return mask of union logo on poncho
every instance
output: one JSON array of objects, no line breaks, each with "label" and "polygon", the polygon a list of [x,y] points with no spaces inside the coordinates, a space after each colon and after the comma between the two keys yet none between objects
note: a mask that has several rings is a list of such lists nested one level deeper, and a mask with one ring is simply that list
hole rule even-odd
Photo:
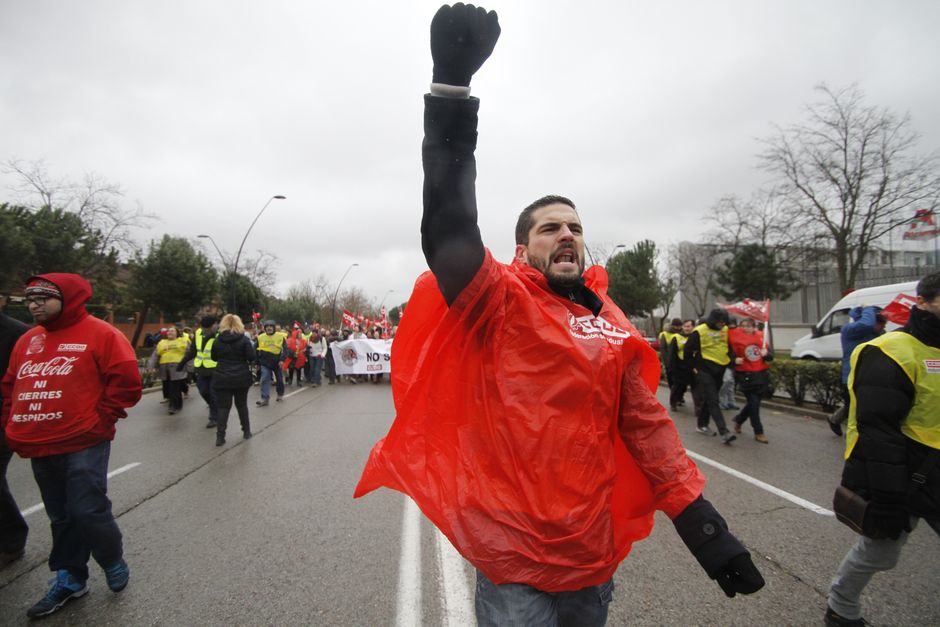
[{"label": "union logo on poncho", "polygon": [[630,337],[630,333],[610,323],[600,316],[596,316],[591,315],[576,317],[570,312],[567,313],[568,319],[569,329],[572,336],[578,339],[596,339],[602,337],[612,344],[617,345],[623,344],[624,340]]}]

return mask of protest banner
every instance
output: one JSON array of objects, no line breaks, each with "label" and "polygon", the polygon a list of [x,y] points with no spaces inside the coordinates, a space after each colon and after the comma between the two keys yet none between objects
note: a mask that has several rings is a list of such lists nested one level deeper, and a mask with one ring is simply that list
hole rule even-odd
[{"label": "protest banner", "polygon": [[387,373],[391,373],[391,352],[392,340],[354,339],[331,343],[332,354],[337,375],[357,375]]}]

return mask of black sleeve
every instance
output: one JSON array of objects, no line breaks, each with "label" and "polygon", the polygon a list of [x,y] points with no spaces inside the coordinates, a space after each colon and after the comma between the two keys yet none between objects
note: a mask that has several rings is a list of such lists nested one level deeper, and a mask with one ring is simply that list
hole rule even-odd
[{"label": "black sleeve", "polygon": [[907,438],[900,430],[901,423],[913,405],[915,391],[912,383],[901,367],[877,347],[867,345],[859,355],[856,363],[853,387],[856,398],[856,418],[859,436],[856,446],[864,459],[868,485],[875,500],[897,502],[905,500],[910,483],[907,459]]},{"label": "black sleeve", "polygon": [[693,331],[689,336],[684,348],[684,358],[683,360],[690,369],[696,368],[697,361],[696,360],[701,349],[701,342],[699,333],[697,331]]},{"label": "black sleeve", "polygon": [[244,350],[244,354],[246,361],[250,363],[254,363],[258,359],[257,354],[252,341],[249,338],[245,337],[243,342]]},{"label": "black sleeve", "polygon": [[485,252],[477,223],[477,210],[475,194],[476,171],[474,153],[476,147],[478,99],[443,98],[426,95],[424,119],[425,136],[422,146],[422,156],[425,176],[423,194],[424,211],[421,227],[423,253],[447,303],[451,304],[472,279],[482,264]]},{"label": "black sleeve", "polygon": [[185,363],[195,358],[196,354],[195,337],[193,340],[189,342],[185,353],[180,363]]}]

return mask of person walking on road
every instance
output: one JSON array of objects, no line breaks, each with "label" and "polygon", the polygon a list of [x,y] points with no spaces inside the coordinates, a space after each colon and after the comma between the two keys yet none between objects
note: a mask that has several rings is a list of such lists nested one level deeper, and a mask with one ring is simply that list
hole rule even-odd
[{"label": "person walking on road", "polygon": [[517,222],[515,256],[511,265],[500,264],[483,245],[477,221],[475,151],[479,100],[469,97],[470,78],[491,53],[501,32],[495,12],[460,3],[440,8],[430,25],[434,83],[425,99],[423,250],[431,271],[419,277],[397,336],[393,387],[397,416],[387,436],[374,447],[355,493],[358,497],[384,485],[407,493],[477,570],[475,614],[479,625],[604,625],[613,589],[612,575],[632,544],[650,533],[655,509],[664,510],[695,557],[728,595],[757,592],[764,582],[743,545],[728,530],[726,522],[702,495],[704,477],[686,454],[670,416],[653,395],[661,376],[658,357],[607,294],[607,273],[598,265],[585,271],[583,228],[573,202],[560,196],[545,196],[524,209]]},{"label": "person walking on road", "polygon": [[322,382],[322,374],[324,361],[327,351],[327,341],[324,335],[324,330],[318,328],[312,334],[308,343],[308,348],[310,372],[310,380],[314,388],[319,387]]},{"label": "person walking on road", "polygon": [[85,307],[93,292],[87,280],[74,274],[52,273],[30,277],[25,291],[28,308],[37,325],[22,336],[15,345],[2,385],[3,408],[0,417],[9,447],[22,457],[29,458],[51,526],[53,544],[48,563],[55,576],[47,593],[26,612],[30,618],[52,614],[70,600],[87,594],[88,561],[91,556],[103,568],[108,588],[117,593],[128,585],[130,569],[124,559],[122,534],[113,515],[111,503],[107,496],[107,472],[111,441],[115,436],[116,424],[141,397],[142,382],[134,350],[123,334],[107,323],[89,315]]},{"label": "person walking on road", "polygon": [[885,332],[886,320],[881,314],[879,308],[871,306],[856,307],[849,311],[849,317],[852,321],[842,326],[840,333],[840,338],[842,350],[842,369],[841,373],[842,395],[843,404],[838,410],[828,417],[828,423],[833,433],[839,436],[843,435],[842,426],[848,418],[849,400],[848,380],[850,372],[850,360],[855,348],[860,345],[878,337]]},{"label": "person walking on road", "polygon": [[[0,569],[23,557],[29,529],[10,490],[6,477],[8,465],[13,453],[6,443],[4,430],[0,427]],[[7,371],[11,353],[16,342],[30,327],[8,316],[0,310],[0,377]]]},{"label": "person walking on road", "polygon": [[255,403],[259,406],[267,406],[269,402],[272,376],[276,383],[276,400],[281,401],[285,392],[285,387],[282,366],[287,353],[286,340],[286,334],[276,330],[276,324],[274,320],[264,321],[263,332],[257,336],[257,354],[261,369],[261,399]]},{"label": "person walking on road", "polygon": [[180,335],[178,330],[174,325],[167,329],[166,338],[160,340],[151,356],[148,366],[151,371],[157,371],[160,377],[166,384],[168,403],[168,414],[173,415],[182,410],[183,402],[182,390],[184,382],[189,376],[185,368],[186,362],[184,358],[190,343],[187,337]]},{"label": "person walking on road", "polygon": [[680,330],[672,336],[668,349],[667,358],[668,367],[672,372],[672,385],[670,389],[670,409],[675,411],[684,404],[685,391],[693,384],[692,366],[684,360],[684,349],[688,338],[695,326],[693,320],[686,320],[681,323]]},{"label": "person walking on road", "polygon": [[762,331],[757,330],[753,319],[745,318],[740,321],[738,327],[729,331],[729,344],[734,357],[734,372],[738,385],[746,399],[744,408],[732,419],[734,433],[740,434],[745,421],[750,420],[756,441],[765,444],[770,443],[764,432],[764,428],[760,418],[760,408],[763,395],[769,383],[769,363],[773,358],[773,352],[764,346],[764,337]]},{"label": "person walking on road", "polygon": [[860,596],[874,574],[894,568],[911,531],[921,517],[940,535],[940,378],[940,272],[923,277],[916,287],[917,300],[906,326],[858,346],[852,353],[848,383],[850,399],[845,458],[841,485],[868,501],[862,523],[862,535],[843,560],[830,586],[825,621],[831,627],[864,625]]},{"label": "person walking on road", "polygon": [[218,409],[217,400],[212,383],[212,376],[215,371],[216,364],[211,358],[211,348],[215,340],[218,330],[218,319],[214,316],[206,316],[201,319],[200,327],[196,330],[193,341],[189,345],[183,360],[187,363],[192,361],[196,378],[196,384],[200,395],[210,408],[206,428],[216,428]]},{"label": "person walking on road", "polygon": [[728,445],[737,438],[727,428],[719,401],[719,391],[722,384],[724,373],[731,360],[728,338],[728,326],[729,317],[726,311],[720,308],[714,308],[708,315],[703,323],[695,327],[687,340],[684,351],[686,360],[690,362],[702,397],[702,403],[698,413],[697,432],[707,435],[716,435],[708,426],[709,418],[715,422],[723,442]]},{"label": "person walking on road", "polygon": [[250,367],[258,358],[252,343],[245,334],[243,324],[239,316],[227,313],[223,318],[219,327],[219,334],[211,349],[211,359],[216,362],[213,384],[218,401],[217,429],[216,446],[222,446],[225,442],[228,419],[233,401],[237,411],[244,439],[252,438],[247,400],[247,395],[253,383]]}]

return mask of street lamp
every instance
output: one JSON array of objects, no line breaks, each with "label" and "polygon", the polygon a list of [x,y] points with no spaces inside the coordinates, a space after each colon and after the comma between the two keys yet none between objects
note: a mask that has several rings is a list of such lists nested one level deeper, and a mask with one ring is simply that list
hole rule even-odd
[{"label": "street lamp", "polygon": [[617,250],[622,248],[626,248],[626,244],[619,244],[615,246],[613,250],[607,258],[605,262],[605,269],[609,263],[610,259],[615,256]]},{"label": "street lamp", "polygon": [[347,269],[342,276],[335,291],[332,301],[331,308],[331,328],[335,328],[335,318],[336,300],[338,296],[339,291],[343,281],[351,269],[358,266],[358,263],[352,263]]},{"label": "street lamp", "polygon": [[268,200],[251,223],[243,238],[236,255],[232,271],[232,313],[237,314],[236,304],[237,268],[243,248],[249,234],[257,221],[261,216],[272,201],[276,199],[281,200],[287,198],[282,195],[275,195],[268,199]]},{"label": "street lamp", "polygon": [[199,238],[208,239],[212,244],[218,253],[223,264],[223,268],[228,271],[228,263],[225,258],[225,257],[220,248],[215,241],[210,235],[206,234],[200,234],[196,236]]},{"label": "street lamp", "polygon": [[394,289],[389,289],[385,294],[381,300],[380,303],[379,309],[381,310],[381,309],[384,304],[385,300],[390,294],[394,292]]}]

